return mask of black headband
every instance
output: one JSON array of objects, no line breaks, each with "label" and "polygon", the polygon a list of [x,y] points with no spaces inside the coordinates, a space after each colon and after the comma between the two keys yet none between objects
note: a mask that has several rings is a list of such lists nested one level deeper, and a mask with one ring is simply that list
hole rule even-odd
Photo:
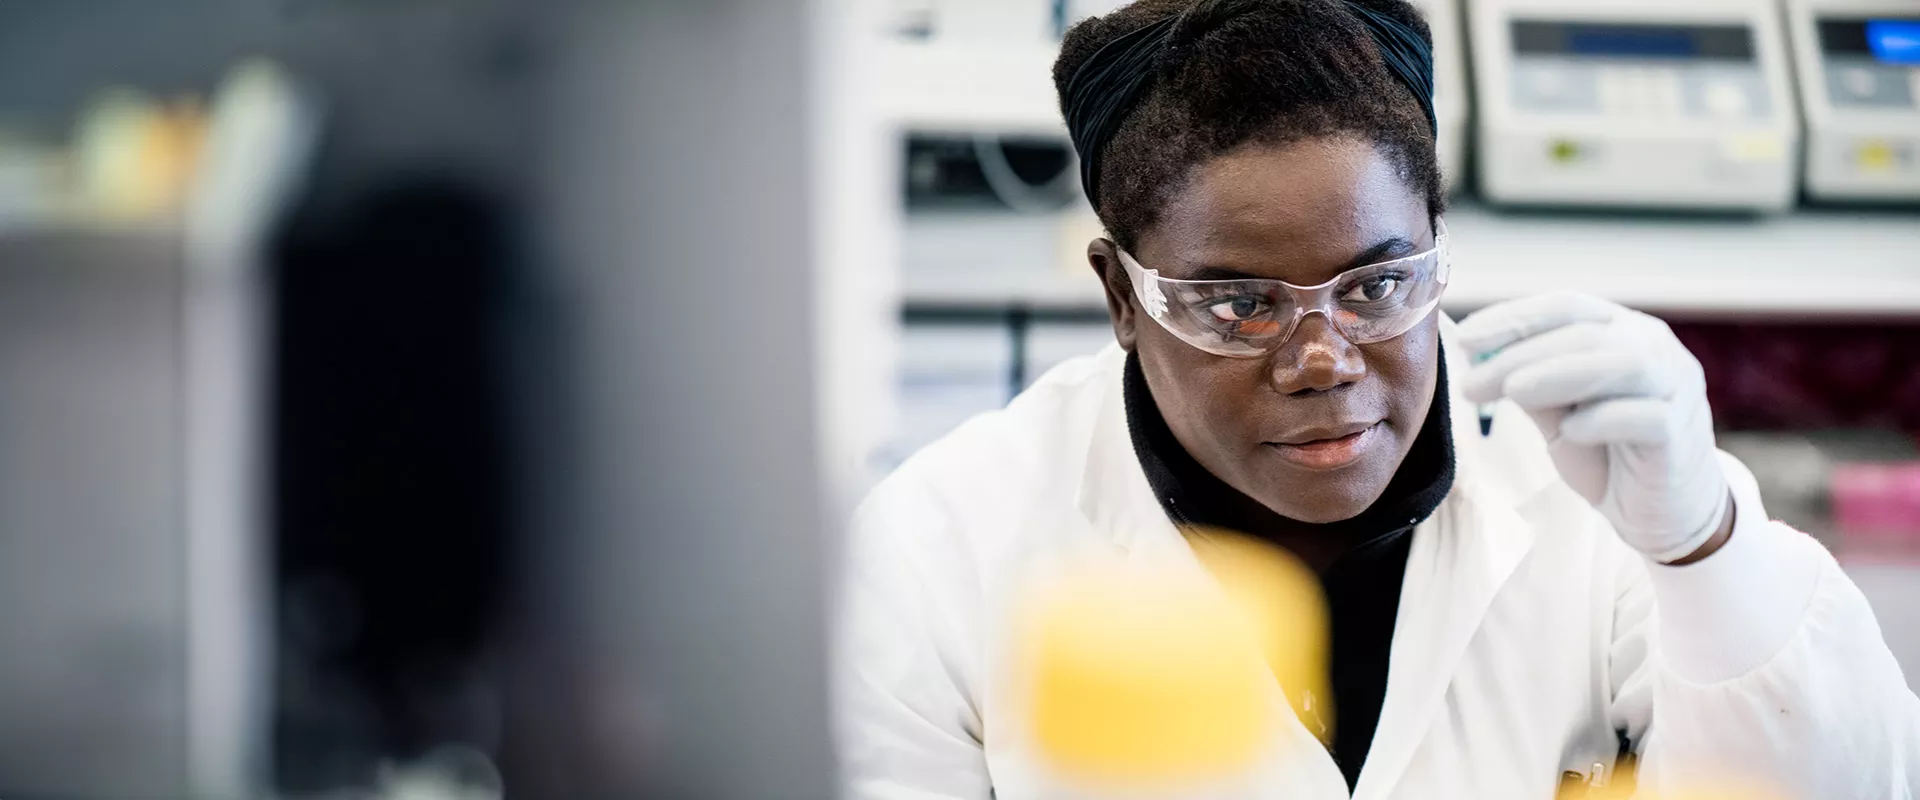
[{"label": "black headband", "polygon": [[[1183,15],[1175,14],[1129,32],[1104,45],[1083,63],[1069,79],[1063,98],[1063,113],[1072,143],[1079,156],[1082,185],[1088,199],[1097,209],[1100,165],[1104,149],[1151,85],[1156,74],[1156,62]],[[1433,105],[1432,55],[1430,46],[1414,29],[1391,17],[1349,0],[1345,5],[1367,29],[1390,73],[1413,93],[1437,136],[1437,121]]]}]

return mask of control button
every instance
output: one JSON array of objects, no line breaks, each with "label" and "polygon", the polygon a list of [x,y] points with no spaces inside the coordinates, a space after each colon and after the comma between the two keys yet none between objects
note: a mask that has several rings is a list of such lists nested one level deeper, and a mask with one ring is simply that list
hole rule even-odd
[{"label": "control button", "polygon": [[1850,95],[1858,99],[1864,99],[1872,97],[1876,93],[1877,82],[1873,73],[1866,68],[1858,67],[1846,68],[1842,75],[1842,84]]},{"label": "control button", "polygon": [[1669,71],[1660,74],[1655,84],[1654,95],[1656,108],[1664,116],[1677,116],[1681,111],[1683,104],[1683,94],[1679,75]]},{"label": "control button", "polygon": [[1631,92],[1636,110],[1641,113],[1652,113],[1658,110],[1656,93],[1657,75],[1654,71],[1645,69],[1636,69],[1630,75]]},{"label": "control button", "polygon": [[1528,79],[1532,93],[1542,98],[1553,99],[1564,93],[1566,89],[1566,82],[1559,70],[1537,68],[1530,71]]},{"label": "control button", "polygon": [[1776,134],[1755,132],[1729,136],[1722,140],[1722,157],[1729,161],[1740,163],[1777,163],[1785,160],[1787,153],[1786,143]]},{"label": "control button", "polygon": [[1646,78],[1643,71],[1636,69],[1630,69],[1623,72],[1622,79],[1623,89],[1630,112],[1637,115],[1643,113],[1648,110],[1648,98]]},{"label": "control button", "polygon": [[1555,164],[1568,165],[1581,161],[1586,155],[1584,148],[1576,141],[1569,139],[1557,139],[1550,142],[1548,149],[1549,160]]},{"label": "control button", "polygon": [[1748,97],[1743,88],[1731,83],[1720,82],[1709,85],[1705,96],[1707,108],[1715,115],[1723,117],[1743,116],[1748,110]]},{"label": "control button", "polygon": [[1603,111],[1611,115],[1631,113],[1631,90],[1622,74],[1614,70],[1608,70],[1601,73],[1599,80],[1600,97]]}]

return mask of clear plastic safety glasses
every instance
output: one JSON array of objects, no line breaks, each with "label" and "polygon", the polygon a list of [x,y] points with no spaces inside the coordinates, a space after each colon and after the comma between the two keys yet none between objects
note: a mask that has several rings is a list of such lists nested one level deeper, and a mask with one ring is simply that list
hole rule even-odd
[{"label": "clear plastic safety glasses", "polygon": [[1393,339],[1414,327],[1434,309],[1449,279],[1448,236],[1444,223],[1437,223],[1434,247],[1419,254],[1349,270],[1324,283],[1308,287],[1267,279],[1198,281],[1161,278],[1156,270],[1143,268],[1128,252],[1119,252],[1144,311],[1173,335],[1201,350],[1221,356],[1249,358],[1263,356],[1281,347],[1308,314],[1323,313],[1340,335],[1356,345]]}]

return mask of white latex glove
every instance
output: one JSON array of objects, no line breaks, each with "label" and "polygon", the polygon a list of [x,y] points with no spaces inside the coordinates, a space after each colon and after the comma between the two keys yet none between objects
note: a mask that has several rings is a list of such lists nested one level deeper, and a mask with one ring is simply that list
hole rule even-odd
[{"label": "white latex glove", "polygon": [[1562,478],[1611,522],[1625,542],[1657,562],[1672,562],[1695,552],[1715,534],[1731,510],[1728,484],[1717,456],[1701,366],[1661,320],[1594,297],[1563,293],[1526,298],[1490,306],[1459,324],[1460,339],[1477,365],[1469,371],[1463,388],[1470,399],[1483,404],[1505,396],[1527,412],[1548,441],[1550,454]]}]

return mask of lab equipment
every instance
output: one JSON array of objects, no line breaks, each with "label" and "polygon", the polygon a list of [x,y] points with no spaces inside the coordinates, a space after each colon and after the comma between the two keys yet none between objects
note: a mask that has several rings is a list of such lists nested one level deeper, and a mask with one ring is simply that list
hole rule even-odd
[{"label": "lab equipment", "polygon": [[1698,0],[1682,3],[1653,0],[1472,0],[1469,9],[1478,103],[1478,169],[1482,192],[1495,203],[1770,212],[1786,209],[1796,199],[1798,120],[1776,6],[1771,0]]},{"label": "lab equipment", "polygon": [[1907,0],[1789,0],[1787,10],[1807,131],[1805,182],[1808,196],[1821,200],[1920,200],[1920,4]]},{"label": "lab equipment", "polygon": [[1142,267],[1130,254],[1119,252],[1144,311],[1177,337],[1202,351],[1229,357],[1259,357],[1281,346],[1308,313],[1322,312],[1341,335],[1355,344],[1383,341],[1401,335],[1419,323],[1436,306],[1450,276],[1446,227],[1439,223],[1433,248],[1414,255],[1348,270],[1323,283],[1308,287],[1270,279],[1180,280],[1159,277],[1158,271]]},{"label": "lab equipment", "polygon": [[1444,183],[1449,193],[1459,187],[1465,166],[1465,149],[1468,136],[1467,124],[1471,97],[1466,85],[1466,50],[1461,34],[1460,8],[1457,0],[1411,0],[1427,21],[1433,41],[1434,102],[1437,124],[1436,145]]},{"label": "lab equipment", "polygon": [[906,136],[905,196],[909,211],[939,209],[1006,210],[1035,213],[1052,213],[1079,202],[1081,192],[1070,143],[1064,136],[998,135],[989,132],[953,133],[933,132],[909,132]]}]

